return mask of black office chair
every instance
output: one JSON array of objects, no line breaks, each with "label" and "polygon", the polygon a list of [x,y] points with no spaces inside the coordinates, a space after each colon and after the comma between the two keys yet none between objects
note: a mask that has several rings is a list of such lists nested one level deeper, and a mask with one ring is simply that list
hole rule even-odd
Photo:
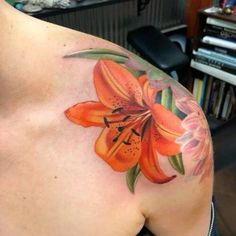
[{"label": "black office chair", "polygon": [[132,31],[128,32],[127,40],[137,52],[139,52],[141,56],[154,65],[169,74],[174,71],[179,71],[177,70],[182,69],[189,64],[189,60],[187,56],[181,50],[181,49],[159,30],[152,26],[145,26],[140,28],[139,28]]}]

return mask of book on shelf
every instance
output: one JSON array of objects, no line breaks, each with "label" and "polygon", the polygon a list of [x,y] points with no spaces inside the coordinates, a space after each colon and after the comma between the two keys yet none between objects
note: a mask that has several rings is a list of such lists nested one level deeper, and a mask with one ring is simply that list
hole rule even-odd
[{"label": "book on shelf", "polygon": [[233,108],[233,104],[230,99],[230,102],[228,106],[228,109],[226,113],[226,117],[225,120],[231,119],[230,118],[231,112]]},{"label": "book on shelf", "polygon": [[207,24],[204,29],[203,31],[205,35],[207,35],[223,39],[231,41],[236,42],[236,30],[229,29],[222,27],[211,25],[209,25]]},{"label": "book on shelf", "polygon": [[193,55],[196,56],[207,58],[207,59],[214,60],[220,63],[225,64],[228,66],[232,67],[232,69],[235,69],[236,65],[236,57],[234,57],[218,53],[217,53],[213,51],[208,50],[201,48],[200,47],[197,51],[193,50]]},{"label": "book on shelf", "polygon": [[193,54],[193,59],[197,62],[207,65],[211,67],[219,69],[232,74],[235,75],[236,75],[236,64],[234,64],[225,60],[225,61],[209,55],[204,55],[206,54],[199,52],[201,51],[194,51]]},{"label": "book on shelf", "polygon": [[196,78],[194,79],[193,88],[193,95],[199,104],[199,95],[200,83],[200,79]]},{"label": "book on shelf", "polygon": [[215,80],[213,83],[212,91],[209,103],[208,110],[208,114],[216,115],[215,114],[215,113],[217,105],[217,101],[219,97],[219,92],[220,82],[219,80]]},{"label": "book on shelf", "polygon": [[236,28],[236,23],[231,22],[224,20],[211,17],[207,17],[206,22],[208,24],[214,25],[217,26],[224,27],[226,28],[235,30]]},{"label": "book on shelf", "polygon": [[221,115],[221,119],[225,120],[229,120],[232,117],[236,115],[236,100],[234,87],[231,84],[228,89],[225,98]]},{"label": "book on shelf", "polygon": [[208,110],[208,106],[210,98],[211,92],[213,81],[213,77],[211,76],[209,76],[207,80],[206,90],[204,91],[206,91],[205,94],[205,99],[203,109],[205,113],[206,114]]},{"label": "book on shelf", "polygon": [[219,26],[208,24],[206,24],[205,29],[207,29],[210,31],[208,32],[213,32],[221,34],[222,32],[223,36],[225,33],[226,35],[229,34],[231,36],[236,36],[236,28],[232,29],[225,27]]},{"label": "book on shelf", "polygon": [[201,48],[198,48],[197,52],[198,52],[204,55],[213,57],[214,58],[222,60],[226,62],[227,64],[227,62],[232,63],[236,66],[236,57],[221,53],[217,52],[216,52],[213,50],[203,48],[199,47]]},{"label": "book on shelf", "polygon": [[226,120],[227,110],[228,112],[230,101],[230,90],[228,89],[226,93],[223,105],[221,116],[222,119]]},{"label": "book on shelf", "polygon": [[205,64],[200,63],[192,59],[191,62],[190,66],[193,68],[194,68],[207,74],[217,78],[225,81],[234,85],[236,85],[236,76],[227,72],[221,70],[210,66]]},{"label": "book on shelf", "polygon": [[209,36],[205,36],[202,38],[202,42],[212,45],[221,47],[233,50],[236,50],[236,43],[222,39],[220,39],[216,37]]},{"label": "book on shelf", "polygon": [[222,47],[208,44],[201,42],[200,47],[206,49],[213,51],[217,53],[223,54],[224,55],[228,55],[234,57],[236,57],[236,51],[234,50],[229,49]]},{"label": "book on shelf", "polygon": [[236,98],[235,91],[233,86],[230,86],[230,102],[229,107],[227,112],[226,117],[227,120],[231,118],[231,117],[235,115],[236,111]]},{"label": "book on shelf", "polygon": [[196,99],[199,105],[203,108],[205,98],[205,94],[207,81],[208,76],[206,73],[202,79],[198,78],[195,78],[194,80],[193,91],[193,95]]},{"label": "book on shelf", "polygon": [[202,81],[202,86],[200,96],[200,105],[203,109],[204,103],[206,90],[207,82],[209,76],[206,74],[204,74],[204,76],[202,80],[203,82]]},{"label": "book on shelf", "polygon": [[223,101],[224,93],[226,82],[224,81],[220,81],[220,83],[218,91],[218,96],[216,101],[216,105],[214,110],[214,114],[216,118],[219,118],[222,106]]}]

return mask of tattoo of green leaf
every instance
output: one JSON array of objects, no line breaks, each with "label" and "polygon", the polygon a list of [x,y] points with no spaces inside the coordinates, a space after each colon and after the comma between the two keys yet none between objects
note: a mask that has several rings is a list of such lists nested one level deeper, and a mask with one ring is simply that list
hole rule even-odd
[{"label": "tattoo of green leaf", "polygon": [[140,172],[140,168],[138,164],[128,170],[126,174],[126,179],[127,185],[129,189],[133,194],[135,189],[136,180]]},{"label": "tattoo of green leaf", "polygon": [[179,173],[183,175],[185,174],[185,171],[182,158],[182,154],[180,152],[179,154],[169,157],[168,159],[172,167]]},{"label": "tattoo of green leaf", "polygon": [[83,58],[92,59],[109,59],[114,61],[118,63],[125,63],[125,62],[128,58],[128,56],[122,53],[117,52],[112,50],[106,49],[87,49],[89,50],[84,50],[65,55],[64,57],[66,58],[73,57]]},{"label": "tattoo of green leaf", "polygon": [[169,86],[168,88],[167,88],[163,90],[162,89],[161,103],[163,106],[170,110],[171,110],[172,106],[171,108],[172,104],[172,92]]}]

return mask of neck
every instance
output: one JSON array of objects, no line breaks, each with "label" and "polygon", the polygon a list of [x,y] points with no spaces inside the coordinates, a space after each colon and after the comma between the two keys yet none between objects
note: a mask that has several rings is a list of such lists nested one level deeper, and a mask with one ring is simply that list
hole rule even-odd
[{"label": "neck", "polygon": [[35,103],[35,100],[41,101],[44,96],[45,99],[45,91],[50,90],[48,83],[42,75],[45,70],[50,70],[49,65],[43,65],[39,69],[39,59],[45,58],[46,54],[42,55],[42,44],[48,43],[42,40],[46,37],[43,30],[44,24],[38,23],[39,21],[22,13],[12,7],[4,1],[0,0],[0,43],[1,47],[0,60],[0,100],[1,108],[5,110],[5,109],[10,107],[14,108],[31,101]]},{"label": "neck", "polygon": [[[94,43],[94,39],[86,40],[86,35],[44,22],[17,11],[5,2],[1,2],[0,11],[0,43],[1,47],[0,60],[0,115],[6,112],[10,114],[16,109],[32,104],[44,104],[53,101],[57,98],[61,98],[64,91],[65,97],[72,96],[73,91],[76,97],[79,92],[73,88],[81,88],[81,92],[84,85],[78,85],[78,83],[88,82],[86,71],[79,68],[91,67],[93,62],[87,62],[77,60],[63,59],[63,56],[75,48],[90,48]],[[78,79],[78,72],[83,74]]]}]

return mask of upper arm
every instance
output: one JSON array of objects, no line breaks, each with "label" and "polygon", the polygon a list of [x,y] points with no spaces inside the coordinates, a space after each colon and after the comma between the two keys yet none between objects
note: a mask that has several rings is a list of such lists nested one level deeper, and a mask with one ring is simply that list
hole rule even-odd
[{"label": "upper arm", "polygon": [[[146,157],[147,165],[150,169],[154,166],[156,172],[160,172],[158,176],[162,176],[173,177],[170,181],[157,182],[148,183],[145,178],[141,178],[138,190],[142,197],[141,204],[143,212],[146,218],[146,225],[155,235],[176,236],[192,235],[197,236],[207,235],[209,229],[211,210],[213,179],[213,149],[210,131],[204,113],[192,95],[178,83],[166,77],[151,83],[153,87],[158,88],[156,99],[156,103],[160,104],[172,112],[165,115],[165,110],[159,111],[158,115],[164,119],[155,125],[165,128],[161,130],[157,127],[158,134],[153,132],[153,137],[147,140],[148,150],[152,148],[153,158],[150,151]],[[173,114],[179,118],[182,131],[179,135],[175,132],[176,136],[172,140],[173,136],[167,136],[171,133],[170,125],[174,130],[178,123],[173,118]],[[174,145],[170,140],[179,146],[178,152],[174,153]],[[160,138],[155,141],[155,134]],[[168,132],[166,136],[163,130]],[[165,142],[162,137],[166,138]]]}]

